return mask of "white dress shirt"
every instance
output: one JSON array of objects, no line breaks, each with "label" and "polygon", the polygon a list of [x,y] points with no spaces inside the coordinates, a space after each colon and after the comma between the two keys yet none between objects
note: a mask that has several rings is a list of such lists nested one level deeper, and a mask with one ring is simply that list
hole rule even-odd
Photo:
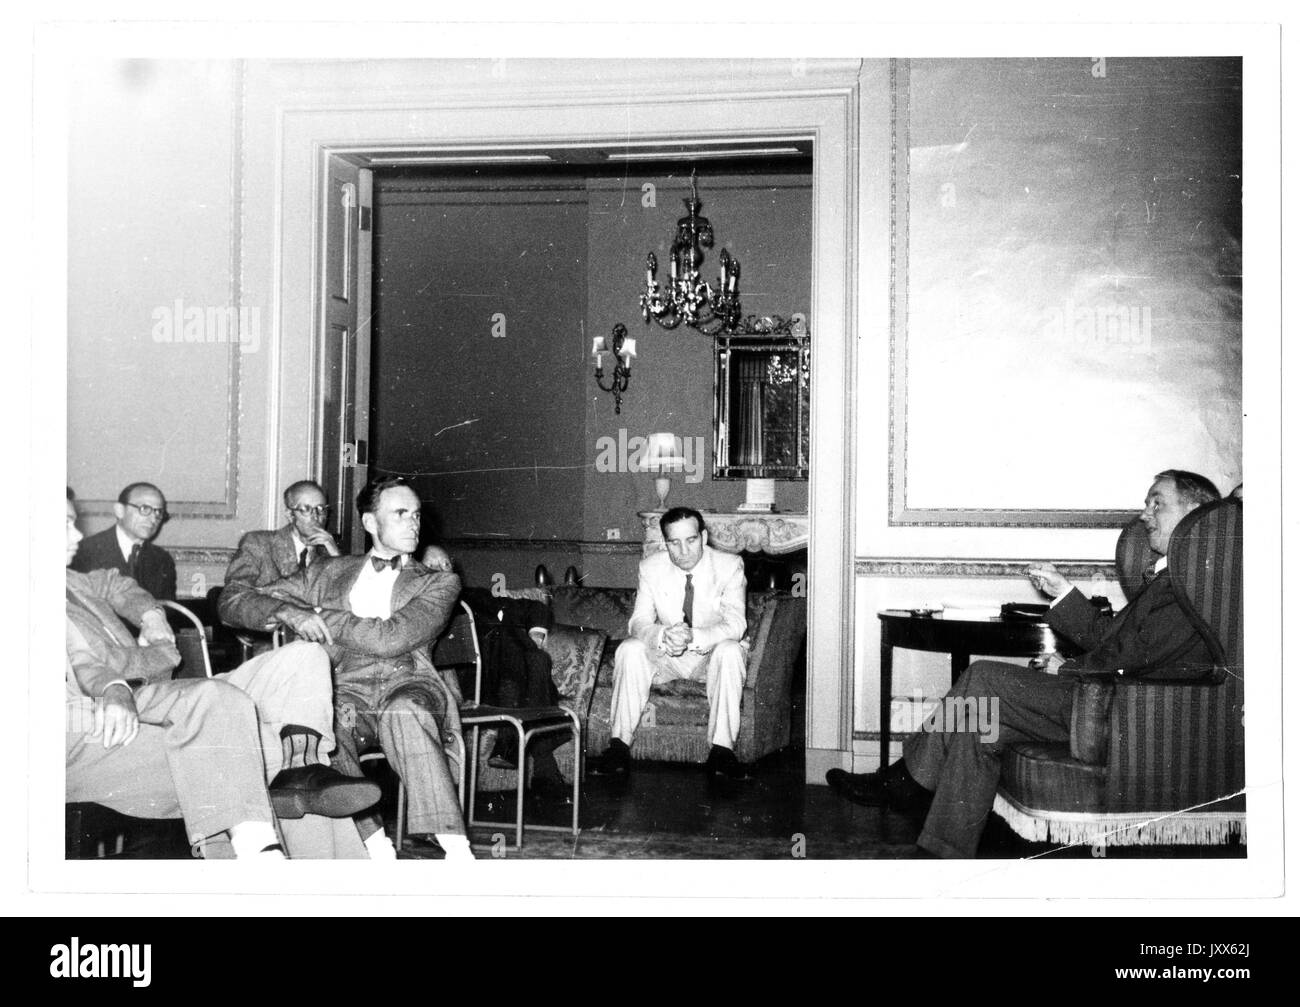
[{"label": "white dress shirt", "polygon": [[388,619],[392,614],[392,591],[401,570],[411,557],[402,554],[399,569],[386,568],[377,571],[371,561],[374,552],[368,554],[358,577],[349,594],[349,607],[356,617]]}]

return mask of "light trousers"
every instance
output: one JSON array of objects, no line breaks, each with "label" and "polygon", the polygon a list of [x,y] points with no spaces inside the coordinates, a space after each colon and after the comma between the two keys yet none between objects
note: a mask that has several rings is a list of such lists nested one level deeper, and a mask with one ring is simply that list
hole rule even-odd
[{"label": "light trousers", "polygon": [[648,702],[652,684],[683,678],[705,681],[710,713],[707,731],[711,744],[733,750],[740,730],[740,709],[746,674],[747,650],[740,642],[728,640],[720,642],[707,654],[689,652],[675,658],[634,638],[621,642],[616,652],[612,702],[611,735],[630,746],[637,726]]}]

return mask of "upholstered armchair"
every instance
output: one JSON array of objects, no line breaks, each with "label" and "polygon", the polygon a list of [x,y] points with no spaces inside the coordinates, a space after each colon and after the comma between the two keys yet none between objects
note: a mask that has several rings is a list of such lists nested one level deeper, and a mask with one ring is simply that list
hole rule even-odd
[{"label": "upholstered armchair", "polygon": [[[1004,752],[1001,783],[994,809],[1021,837],[1041,842],[1123,845],[1158,844],[1217,844],[1246,839],[1244,780],[1244,673],[1242,627],[1242,503],[1229,498],[1204,505],[1185,517],[1172,534],[1167,557],[1175,597],[1209,645],[1216,667],[1198,681],[1156,680],[1109,675],[1093,677],[1076,685],[1070,744],[1024,743],[1012,745]],[[1130,596],[1141,582],[1141,570],[1156,557],[1146,548],[1144,529],[1135,520],[1121,534],[1115,558],[1121,584]]]},{"label": "upholstered armchair", "polygon": [[[806,633],[806,601],[781,590],[747,594],[747,637],[750,647],[741,705],[741,727],[735,752],[741,762],[750,762],[790,744],[791,686],[795,660]],[[589,754],[600,754],[609,743],[614,653],[619,642],[628,637],[628,624],[635,602],[636,589],[565,586],[555,588],[551,606],[556,622],[599,629],[610,637],[601,659],[588,724],[586,749]],[[633,758],[665,761],[704,762],[711,746],[707,737],[708,705],[703,682],[681,681],[655,685],[632,746]]]}]

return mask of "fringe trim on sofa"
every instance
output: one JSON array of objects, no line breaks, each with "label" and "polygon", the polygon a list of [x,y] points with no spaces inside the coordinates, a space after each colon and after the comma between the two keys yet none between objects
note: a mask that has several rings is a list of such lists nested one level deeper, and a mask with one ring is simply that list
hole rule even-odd
[{"label": "fringe trim on sofa", "polygon": [[1243,813],[1189,811],[1160,814],[1156,816],[1139,814],[1083,814],[1040,811],[1024,808],[998,793],[993,809],[1022,838],[1035,842],[1049,842],[1065,845],[1093,845],[1099,843],[1115,846],[1144,845],[1223,845],[1235,836],[1245,845],[1247,838],[1246,818]]}]

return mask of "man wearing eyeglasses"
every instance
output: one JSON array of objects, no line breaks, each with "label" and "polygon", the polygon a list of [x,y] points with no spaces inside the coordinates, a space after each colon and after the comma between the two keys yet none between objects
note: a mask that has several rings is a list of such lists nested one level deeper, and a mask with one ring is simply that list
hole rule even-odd
[{"label": "man wearing eyeglasses", "polygon": [[289,522],[275,531],[252,531],[243,536],[226,572],[225,587],[221,601],[221,615],[224,621],[231,622],[227,614],[238,609],[241,599],[246,592],[265,587],[299,572],[324,557],[337,557],[342,553],[326,526],[330,513],[323,488],[313,480],[300,480],[289,486],[282,494]]},{"label": "man wearing eyeglasses", "polygon": [[146,482],[134,482],[122,490],[114,507],[116,522],[113,526],[87,538],[82,542],[73,565],[74,570],[85,573],[103,569],[114,569],[133,580],[150,595],[159,600],[175,600],[177,578],[174,560],[167,551],[152,543],[167,518],[166,500],[158,487]]}]

